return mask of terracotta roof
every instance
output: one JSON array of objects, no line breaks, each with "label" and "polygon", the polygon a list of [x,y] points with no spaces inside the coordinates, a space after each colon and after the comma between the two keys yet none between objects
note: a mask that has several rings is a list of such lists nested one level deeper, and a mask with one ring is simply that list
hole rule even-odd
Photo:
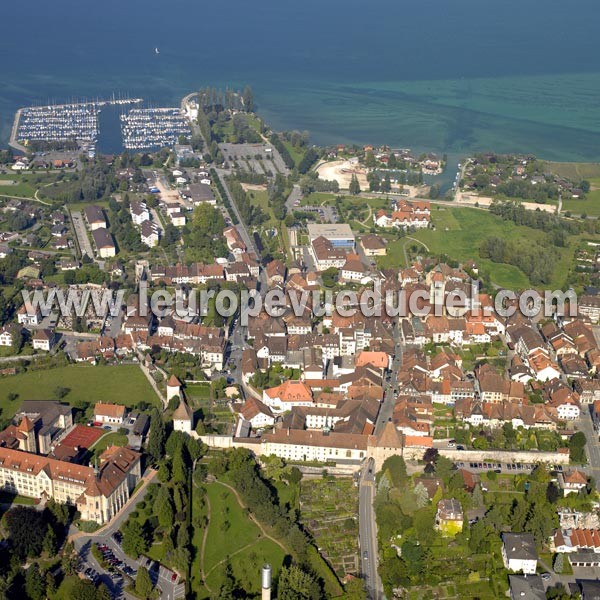
[{"label": "terracotta roof", "polygon": [[168,388],[169,387],[179,387],[181,386],[181,382],[179,380],[175,375],[171,375],[167,383]]},{"label": "terracotta roof", "polygon": [[396,428],[396,427],[392,421],[388,421],[381,432],[377,436],[377,446],[389,448],[403,448],[402,435]]},{"label": "terracotta roof", "polygon": [[94,415],[98,415],[113,418],[123,418],[125,414],[126,407],[122,405],[113,404],[97,403],[94,410]]}]

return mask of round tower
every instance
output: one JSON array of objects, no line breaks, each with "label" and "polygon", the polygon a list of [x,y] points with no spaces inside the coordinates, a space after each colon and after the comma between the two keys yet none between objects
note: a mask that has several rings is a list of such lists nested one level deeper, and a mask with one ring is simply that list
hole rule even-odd
[{"label": "round tower", "polygon": [[261,600],[271,600],[272,569],[270,564],[265,564],[262,569],[262,593]]}]

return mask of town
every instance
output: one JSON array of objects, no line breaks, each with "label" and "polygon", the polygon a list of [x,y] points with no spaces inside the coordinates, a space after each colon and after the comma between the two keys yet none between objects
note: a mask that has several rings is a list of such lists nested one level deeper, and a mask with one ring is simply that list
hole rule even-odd
[{"label": "town", "polygon": [[[595,598],[599,592],[600,542],[600,291],[596,286],[600,237],[596,222],[564,211],[570,201],[591,202],[595,185],[541,172],[534,158],[477,156],[462,161],[450,197],[424,178],[439,176],[448,168],[447,158],[384,147],[315,147],[302,132],[273,132],[255,111],[251,89],[233,93],[207,89],[188,95],[176,109],[133,109],[121,120],[126,152],[108,156],[71,142],[96,140],[96,108],[22,112],[18,137],[50,144],[0,153],[0,491],[6,565],[0,569],[0,584],[51,597],[73,597],[78,585],[103,598],[426,598]],[[214,299],[203,309],[156,311],[149,298],[165,293],[188,300],[198,291],[239,295],[250,290],[263,297],[277,289],[286,300],[279,316],[263,310],[243,321],[239,310],[221,314]],[[377,288],[403,298],[399,316],[372,316],[345,301],[326,312],[316,302],[294,307],[293,295],[373,291]],[[550,285],[579,292],[576,305],[547,303],[535,316],[516,310],[506,317],[495,300],[513,282],[511,306]],[[553,213],[520,204],[516,178],[545,191],[544,202],[565,202]],[[25,298],[69,298],[47,309]],[[478,196],[502,188],[501,197],[476,205]],[[408,309],[418,297],[422,313]],[[45,119],[61,121],[48,132]],[[80,132],[66,131],[72,120]]]}]

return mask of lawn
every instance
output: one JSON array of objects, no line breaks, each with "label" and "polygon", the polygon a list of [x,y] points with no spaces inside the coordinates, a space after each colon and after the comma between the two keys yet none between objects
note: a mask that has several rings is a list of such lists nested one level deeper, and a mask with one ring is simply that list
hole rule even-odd
[{"label": "lawn", "polygon": [[33,198],[37,189],[55,181],[58,174],[57,172],[51,172],[49,173],[30,173],[26,174],[16,173],[0,175],[0,197],[4,194],[12,196],[17,196],[27,198]]},{"label": "lawn", "polygon": [[288,141],[282,138],[282,144],[286,147],[288,151],[295,163],[296,168],[303,159],[305,153],[303,149],[299,149],[295,147]]},{"label": "lawn", "polygon": [[[77,403],[112,402],[134,407],[141,400],[158,406],[158,398],[140,369],[134,365],[110,366],[72,365],[48,370],[32,371],[0,379],[0,407],[3,418],[13,417],[23,400],[56,400],[55,390],[59,387],[68,388],[70,392],[61,400],[70,404]],[[9,402],[7,396],[11,393],[18,394],[18,400]]]},{"label": "lawn", "polygon": [[265,190],[258,190],[252,189],[247,192],[252,205],[259,206],[269,218],[264,225],[265,228],[276,227],[280,224],[274,216],[268,201],[268,192]]},{"label": "lawn", "polygon": [[110,446],[118,446],[123,447],[127,446],[128,442],[127,435],[114,432],[106,435],[99,439],[97,443],[92,447],[92,449],[95,455],[98,456],[103,452]]},{"label": "lawn", "polygon": [[[204,570],[207,576],[207,583],[211,590],[219,590],[223,577],[223,571],[228,558],[236,554],[231,563],[236,580],[245,582],[246,590],[249,594],[260,593],[260,568],[266,561],[272,565],[274,578],[284,562],[285,554],[279,546],[270,540],[263,537],[259,529],[249,518],[231,491],[218,483],[207,484],[207,497],[211,507],[206,548],[204,558]],[[202,536],[195,536],[194,545],[201,544]],[[201,552],[199,546],[196,551]]]},{"label": "lawn", "polygon": [[[486,211],[476,209],[435,207],[432,211],[432,219],[435,229],[426,229],[411,233],[410,237],[422,242],[433,255],[445,254],[456,260],[462,261],[474,259],[480,267],[480,273],[489,275],[493,283],[509,289],[523,289],[530,286],[529,280],[521,270],[511,265],[496,263],[479,257],[479,246],[486,237],[495,236],[514,241],[531,240],[532,244],[544,237],[544,232],[523,226],[518,226]],[[579,236],[571,236],[568,248],[558,248],[560,257],[556,264],[553,278],[548,287],[554,289],[563,286],[579,240]],[[418,252],[418,243],[403,239],[389,243],[387,256],[379,258],[379,266],[386,268],[404,266],[404,246],[414,246]]]}]

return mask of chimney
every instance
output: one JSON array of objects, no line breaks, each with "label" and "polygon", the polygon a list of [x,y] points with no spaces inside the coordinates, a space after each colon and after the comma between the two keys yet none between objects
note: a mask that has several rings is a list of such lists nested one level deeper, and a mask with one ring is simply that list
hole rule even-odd
[{"label": "chimney", "polygon": [[270,564],[265,564],[262,569],[262,593],[261,600],[271,600],[271,592],[272,572]]}]

